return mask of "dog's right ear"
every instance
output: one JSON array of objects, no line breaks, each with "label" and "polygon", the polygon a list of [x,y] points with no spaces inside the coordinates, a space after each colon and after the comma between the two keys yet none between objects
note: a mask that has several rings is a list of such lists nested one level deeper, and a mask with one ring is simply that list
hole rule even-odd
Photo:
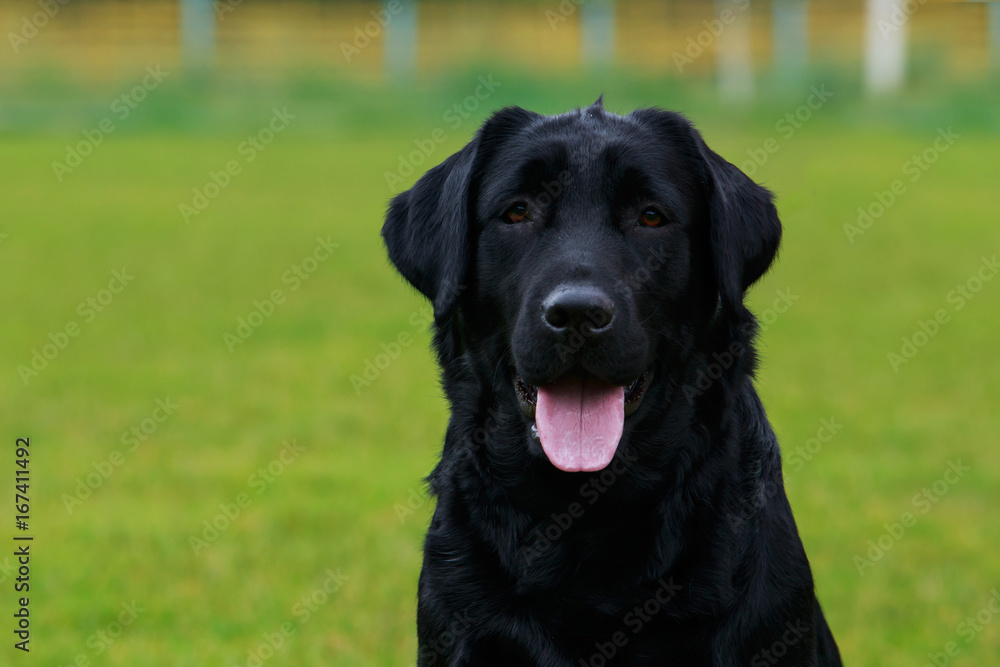
[{"label": "dog's right ear", "polygon": [[447,318],[465,284],[474,247],[474,174],[483,168],[500,144],[538,116],[515,106],[497,112],[486,121],[473,140],[462,149],[426,173],[411,189],[396,196],[391,202],[382,231],[389,258],[400,273],[433,303],[435,321],[439,323]]},{"label": "dog's right ear", "polygon": [[381,232],[391,261],[404,278],[432,302],[436,322],[446,318],[457,297],[465,278],[470,252],[468,195],[473,162],[477,151],[478,137],[462,149],[429,171],[409,190],[393,197]]}]

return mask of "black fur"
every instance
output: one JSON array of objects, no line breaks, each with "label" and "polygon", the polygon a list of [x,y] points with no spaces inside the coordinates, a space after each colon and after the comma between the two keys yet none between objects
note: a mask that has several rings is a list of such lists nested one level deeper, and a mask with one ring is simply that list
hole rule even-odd
[{"label": "black fur", "polygon": [[[811,572],[783,489],[779,447],[752,384],[756,322],[743,303],[744,292],[767,270],[777,251],[782,230],[770,193],[709,149],[688,121],[678,114],[648,108],[623,117],[604,111],[600,102],[589,108],[550,118],[512,107],[493,114],[470,143],[393,200],[382,232],[390,258],[403,276],[435,304],[435,345],[452,414],[440,462],[428,479],[438,501],[426,540],[418,607],[419,665],[573,665],[841,665],[838,650],[815,597]],[[621,442],[611,466],[597,473],[566,473],[553,467],[531,434],[532,419],[520,411],[512,377],[539,387],[569,371],[587,372],[611,384],[629,385],[648,369],[653,378],[636,412],[626,418]],[[614,302],[614,322],[598,337],[586,326],[557,335],[539,317],[542,299],[567,282],[598,290]],[[529,215],[516,225],[503,216],[512,203],[525,205]],[[650,207],[662,213],[664,224],[649,228],[638,221]]]}]

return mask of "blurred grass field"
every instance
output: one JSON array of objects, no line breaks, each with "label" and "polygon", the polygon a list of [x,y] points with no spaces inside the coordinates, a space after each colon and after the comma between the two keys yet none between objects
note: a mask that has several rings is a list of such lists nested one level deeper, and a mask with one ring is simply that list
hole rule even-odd
[{"label": "blurred grass field", "polygon": [[[1000,372],[996,350],[1000,310],[1000,279],[987,280],[959,311],[948,293],[977,274],[983,260],[1000,254],[996,181],[1000,139],[989,105],[974,94],[919,94],[897,103],[862,102],[847,89],[786,138],[775,125],[806,100],[808,85],[745,110],[717,106],[702,93],[652,81],[546,81],[504,74],[502,87],[454,130],[441,117],[475,86],[475,76],[459,76],[402,92],[357,84],[304,83],[277,89],[222,92],[216,82],[170,81],[59,183],[50,165],[105,115],[115,92],[85,94],[55,83],[6,98],[0,111],[0,276],[4,289],[0,389],[8,470],[16,437],[32,437],[32,665],[247,665],[268,656],[284,623],[290,629],[265,665],[410,665],[416,654],[414,618],[422,536],[431,512],[421,481],[435,463],[447,419],[422,319],[423,302],[389,268],[377,233],[390,191],[384,174],[440,126],[448,137],[406,183],[465,143],[487,111],[514,103],[548,113],[590,103],[603,90],[607,108],[621,112],[652,103],[688,112],[713,148],[738,165],[773,137],[779,147],[753,174],[777,193],[785,234],[780,261],[749,298],[762,314],[784,293],[792,305],[767,317],[758,386],[785,451],[787,487],[828,619],[848,665],[922,665],[952,641],[961,651],[953,664],[992,665],[1000,654],[1000,614],[970,633],[958,625],[984,608],[999,585]],[[230,160],[244,161],[237,147],[284,105],[298,116],[187,225],[177,209]],[[843,229],[898,178],[907,189],[853,244]],[[17,370],[73,320],[81,330],[27,385]],[[951,318],[895,373],[887,358],[940,309]],[[278,288],[285,299],[232,353],[223,338]],[[933,145],[939,129],[950,127],[961,136],[913,183],[905,162]],[[905,511],[917,522],[860,575],[856,563]],[[88,322],[77,309],[123,268],[135,278]],[[251,502],[196,555],[190,541],[243,493]],[[923,514],[914,499],[959,461],[970,469]],[[352,382],[403,332],[414,339],[358,393]],[[320,238],[340,245],[294,288],[282,277],[314,252]],[[152,425],[158,399],[177,403],[177,409],[129,452],[122,433]],[[818,436],[825,419],[842,426],[807,460],[790,467],[789,454]],[[12,557],[5,556],[0,610],[10,626],[14,607]],[[134,602],[143,611],[111,642],[120,610]],[[65,495],[99,475],[90,496],[67,509]],[[305,452],[278,466],[284,441],[294,440]],[[329,570],[340,577],[338,590],[319,595]],[[7,642],[0,663],[26,662]],[[13,536],[13,510],[6,502],[0,515]],[[101,477],[116,449],[122,462]]]}]

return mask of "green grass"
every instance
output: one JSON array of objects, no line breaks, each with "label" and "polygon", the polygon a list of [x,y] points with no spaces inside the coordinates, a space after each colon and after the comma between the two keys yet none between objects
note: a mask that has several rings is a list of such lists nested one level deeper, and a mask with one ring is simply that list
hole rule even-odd
[{"label": "green grass", "polygon": [[[69,131],[61,121],[15,133],[11,112],[0,147],[0,281],[5,285],[0,334],[0,396],[9,468],[16,436],[32,437],[32,654],[36,664],[70,665],[79,654],[104,665],[245,665],[250,651],[287,621],[296,629],[267,665],[407,665],[415,655],[414,611],[421,541],[432,506],[421,498],[422,478],[434,464],[447,420],[417,296],[389,268],[377,236],[389,191],[384,178],[417,138],[427,138],[463,83],[415,92],[412,117],[384,92],[328,100],[314,90],[250,99],[231,124],[165,89],[147,112],[177,121],[155,123],[138,112],[59,184],[49,165],[105,112],[93,103]],[[893,106],[834,100],[787,141],[773,127],[805,94],[741,113],[674,91],[658,100],[656,88],[609,84],[608,106],[617,110],[654,102],[689,109],[713,147],[738,164],[773,135],[781,145],[754,176],[777,192],[786,235],[780,261],[749,298],[759,312],[768,309],[781,289],[798,297],[763,334],[759,389],[788,456],[831,418],[843,427],[807,463],[786,470],[788,492],[815,572],[818,592],[848,665],[921,665],[952,640],[961,646],[960,664],[990,664],[1000,652],[1000,616],[967,641],[955,626],[984,606],[1000,582],[998,362],[995,347],[1000,315],[1000,279],[992,280],[959,312],[947,300],[948,291],[973,276],[983,257],[1000,253],[995,174],[1000,138],[970,105],[913,102],[917,120],[894,122]],[[300,102],[301,120],[282,134],[188,225],[177,208],[238,153],[237,145],[289,99]],[[863,235],[850,244],[842,227],[903,173],[904,161],[932,144],[937,127],[951,125],[963,136]],[[550,112],[591,101],[595,86],[511,82],[487,107],[516,102]],[[941,307],[952,317],[914,358],[894,373],[886,357]],[[917,523],[860,577],[854,561],[906,510],[917,514]],[[284,302],[232,353],[222,337],[275,289],[283,289]],[[26,387],[16,370],[72,320],[81,331]],[[197,556],[188,539],[244,492],[253,502]],[[371,385],[356,393],[350,380],[403,332],[414,338]],[[77,311],[78,303],[99,293],[122,266],[135,277],[89,324]],[[99,656],[88,640],[133,600],[145,611]],[[924,515],[911,502],[959,459],[971,469]],[[119,449],[122,463],[70,514],[62,498]],[[131,453],[121,435],[153,415],[157,400],[169,397],[179,408]],[[281,276],[313,252],[319,236],[340,245],[295,291]],[[321,584],[331,568],[347,578],[302,624],[294,606]],[[306,450],[262,489],[251,476],[277,458],[286,439]],[[452,132],[423,168],[439,161],[466,141],[486,109]],[[15,603],[8,574],[0,607],[9,627]],[[400,519],[397,509],[410,501],[417,511]],[[14,512],[4,503],[3,525],[12,526]],[[343,122],[323,129],[326,111]]]}]

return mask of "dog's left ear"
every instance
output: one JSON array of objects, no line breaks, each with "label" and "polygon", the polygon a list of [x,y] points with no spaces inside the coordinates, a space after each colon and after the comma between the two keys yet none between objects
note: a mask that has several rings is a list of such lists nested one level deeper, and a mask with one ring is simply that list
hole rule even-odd
[{"label": "dog's left ear", "polygon": [[745,291],[767,271],[775,257],[780,244],[782,230],[771,192],[758,184],[736,167],[708,148],[699,133],[691,128],[701,157],[706,165],[709,193],[709,211],[711,218],[711,241],[715,271],[723,307],[739,313]]}]

